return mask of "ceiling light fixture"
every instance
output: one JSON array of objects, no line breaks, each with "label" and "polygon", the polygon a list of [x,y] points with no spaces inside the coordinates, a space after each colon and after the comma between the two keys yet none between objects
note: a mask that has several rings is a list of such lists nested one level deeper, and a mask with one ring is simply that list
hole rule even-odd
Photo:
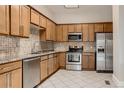
[{"label": "ceiling light fixture", "polygon": [[79,5],[64,5],[64,7],[68,9],[72,9],[79,8]]}]

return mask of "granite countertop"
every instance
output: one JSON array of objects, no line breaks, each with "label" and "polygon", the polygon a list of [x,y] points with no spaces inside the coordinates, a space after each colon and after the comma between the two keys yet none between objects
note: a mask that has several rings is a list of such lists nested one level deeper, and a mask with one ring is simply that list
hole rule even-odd
[{"label": "granite countertop", "polygon": [[56,53],[63,52],[67,52],[65,51],[49,51],[51,52],[46,52],[35,54],[28,54],[22,55],[18,55],[14,57],[8,57],[4,59],[0,60],[0,64],[8,63],[11,62],[25,59],[35,57],[46,55]]}]

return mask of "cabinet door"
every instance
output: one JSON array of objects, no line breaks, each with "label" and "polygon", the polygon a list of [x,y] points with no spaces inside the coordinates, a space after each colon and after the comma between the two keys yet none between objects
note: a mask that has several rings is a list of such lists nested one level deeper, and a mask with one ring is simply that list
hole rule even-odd
[{"label": "cabinet door", "polygon": [[63,34],[63,41],[68,41],[68,25],[62,25],[63,27],[63,32],[62,30]]},{"label": "cabinet door", "polygon": [[59,53],[59,61],[58,59],[59,63],[60,68],[65,68],[66,60],[65,53]]},{"label": "cabinet door", "polygon": [[48,62],[48,75],[51,75],[53,72],[53,58],[50,58]]},{"label": "cabinet door", "polygon": [[40,15],[40,26],[46,28],[47,22],[46,18],[44,16]]},{"label": "cabinet door", "polygon": [[113,32],[113,30],[112,23],[108,23],[104,24],[104,32]]},{"label": "cabinet door", "polygon": [[88,69],[89,61],[88,56],[87,55],[83,55],[83,60],[82,65],[83,69]]},{"label": "cabinet door", "polygon": [[94,24],[89,24],[89,41],[94,41]]},{"label": "cabinet door", "polygon": [[22,69],[21,68],[19,69],[13,70],[10,75],[11,75],[10,78],[11,78],[10,81],[11,82],[10,85],[11,88],[22,88]]},{"label": "cabinet door", "polygon": [[57,34],[57,41],[62,41],[63,39],[63,32],[62,25],[57,25],[57,32],[56,30]]},{"label": "cabinet door", "polygon": [[30,8],[27,6],[20,6],[20,19],[21,17],[20,24],[20,32],[22,32],[22,36],[25,37],[29,37],[30,29]]},{"label": "cabinet door", "polygon": [[82,32],[82,25],[81,24],[77,24],[76,26],[75,24],[75,32]]},{"label": "cabinet door", "polygon": [[11,8],[11,35],[13,35],[20,36],[18,35],[23,34],[19,31],[20,27],[20,13],[19,9],[20,11],[20,6],[16,5],[12,5]]},{"label": "cabinet door", "polygon": [[95,24],[95,32],[103,32],[104,31],[103,26],[103,24]]},{"label": "cabinet door", "polygon": [[55,23],[52,22],[52,28],[51,37],[53,41],[56,41],[56,27]]},{"label": "cabinet door", "polygon": [[0,77],[0,88],[6,88],[7,86],[7,74],[5,73],[3,74],[1,74]]},{"label": "cabinet door", "polygon": [[47,72],[47,66],[48,60],[43,60],[43,62],[42,60],[40,64],[41,66],[40,65],[41,70],[41,81],[46,78],[48,73]]},{"label": "cabinet door", "polygon": [[83,31],[83,41],[88,41],[88,37],[89,39],[88,34],[88,24],[84,24],[82,25]]},{"label": "cabinet door", "polygon": [[40,17],[39,13],[32,9],[31,10],[31,23],[38,25],[39,25],[39,21]]},{"label": "cabinet door", "polygon": [[90,55],[89,56],[89,69],[95,70],[95,58],[94,54]]},{"label": "cabinet door", "polygon": [[75,25],[68,25],[68,32],[75,32]]},{"label": "cabinet door", "polygon": [[51,40],[51,21],[47,19],[47,23],[46,36],[46,40]]},{"label": "cabinet door", "polygon": [[5,5],[0,5],[0,34],[9,34],[9,6]]}]

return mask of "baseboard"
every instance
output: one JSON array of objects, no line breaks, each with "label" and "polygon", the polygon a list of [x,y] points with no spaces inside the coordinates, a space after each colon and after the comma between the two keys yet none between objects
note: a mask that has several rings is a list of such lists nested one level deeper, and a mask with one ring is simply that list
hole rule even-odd
[{"label": "baseboard", "polygon": [[123,82],[118,80],[116,76],[113,74],[113,80],[115,83],[117,87],[124,88],[124,80]]}]

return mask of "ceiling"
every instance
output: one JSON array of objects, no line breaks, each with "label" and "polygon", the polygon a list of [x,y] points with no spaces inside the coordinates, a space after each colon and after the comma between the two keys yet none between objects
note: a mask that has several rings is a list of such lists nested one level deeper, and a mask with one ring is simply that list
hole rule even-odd
[{"label": "ceiling", "polygon": [[[104,9],[111,8],[113,7],[110,5],[79,5],[79,8],[73,9],[68,9],[63,6],[65,5],[45,5],[49,10],[55,14],[80,14],[82,12],[86,13],[90,11],[90,13],[92,9],[92,12],[97,10],[98,11],[102,11],[100,9],[106,8]],[[105,11],[106,11],[106,10],[105,9]]]}]

